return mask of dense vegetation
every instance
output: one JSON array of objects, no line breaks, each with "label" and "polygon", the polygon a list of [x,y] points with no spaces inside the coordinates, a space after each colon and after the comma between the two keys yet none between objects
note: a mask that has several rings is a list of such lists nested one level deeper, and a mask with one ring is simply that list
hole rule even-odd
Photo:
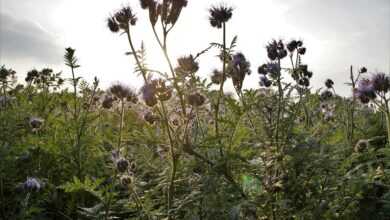
[{"label": "dense vegetation", "polygon": [[[133,42],[131,30],[138,20],[130,7],[123,7],[108,18],[108,26],[111,31],[127,38],[131,52],[127,54],[136,62],[135,72],[145,84],[138,93],[121,83],[114,84],[105,91],[100,89],[98,78],[91,84],[76,76],[79,65],[74,48],[67,48],[64,56],[69,74],[55,73],[52,69],[30,70],[22,85],[15,72],[3,65],[0,70],[0,219],[188,219],[192,220],[225,219],[390,219],[390,147],[388,143],[390,110],[389,106],[390,76],[380,73],[371,73],[365,68],[349,71],[351,92],[349,97],[338,96],[329,78],[321,89],[315,90],[309,84],[313,74],[304,63],[306,48],[301,40],[270,40],[265,52],[259,50],[259,56],[267,55],[270,61],[258,68],[260,80],[258,89],[246,90],[242,88],[245,77],[251,73],[250,63],[236,48],[237,37],[226,36],[226,28],[234,10],[222,4],[210,8],[210,25],[221,34],[221,42],[214,42],[206,49],[198,53],[181,57],[175,63],[168,51],[169,35],[187,4],[187,0],[165,0],[159,3],[152,0],[141,0],[141,8],[148,11],[150,23],[162,51],[161,56],[169,65],[169,70],[155,70],[147,66],[146,51],[140,42]],[[198,75],[199,65],[198,58],[206,53],[213,53],[221,59],[209,79],[203,79]],[[234,92],[230,94],[224,91],[224,84],[233,83]]]}]

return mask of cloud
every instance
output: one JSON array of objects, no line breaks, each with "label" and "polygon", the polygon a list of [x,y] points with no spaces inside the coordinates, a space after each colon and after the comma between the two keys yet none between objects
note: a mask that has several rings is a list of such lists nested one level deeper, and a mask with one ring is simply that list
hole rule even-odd
[{"label": "cloud", "polygon": [[48,64],[57,64],[62,62],[62,55],[63,47],[57,44],[56,38],[38,25],[28,20],[22,19],[18,19],[9,14],[0,11],[0,43],[1,47],[0,52],[1,57],[8,60],[19,59],[29,59]]}]

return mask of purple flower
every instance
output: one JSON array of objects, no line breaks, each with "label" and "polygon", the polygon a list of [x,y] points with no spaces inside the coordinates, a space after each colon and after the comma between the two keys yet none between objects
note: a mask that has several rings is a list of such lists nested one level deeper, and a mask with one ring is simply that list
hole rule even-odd
[{"label": "purple flower", "polygon": [[355,97],[359,98],[361,102],[365,104],[369,102],[371,100],[376,98],[375,88],[374,88],[373,84],[370,80],[366,79],[364,79],[359,81],[358,86],[355,90],[354,93]]},{"label": "purple flower", "polygon": [[40,190],[42,186],[38,179],[33,177],[28,177],[26,181],[23,184],[23,186],[24,190],[32,192],[30,191],[38,191]]},{"label": "purple flower", "polygon": [[269,87],[273,84],[272,83],[266,76],[261,76],[260,79],[260,86],[265,87]]},{"label": "purple flower", "polygon": [[390,77],[385,75],[384,73],[380,73],[373,75],[373,76],[371,80],[373,86],[375,90],[379,92],[383,92],[387,93],[389,91],[390,87]]},{"label": "purple flower", "polygon": [[141,91],[143,99],[148,106],[152,107],[157,104],[156,91],[156,87],[152,84],[145,84],[141,89]]}]

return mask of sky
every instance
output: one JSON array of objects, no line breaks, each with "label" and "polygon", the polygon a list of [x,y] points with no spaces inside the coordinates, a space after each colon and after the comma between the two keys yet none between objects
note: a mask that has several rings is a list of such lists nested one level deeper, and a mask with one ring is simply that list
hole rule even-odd
[{"label": "sky", "polygon": [[[176,26],[171,33],[168,40],[169,53],[172,60],[184,55],[195,54],[204,49],[212,42],[221,42],[221,30],[210,27],[208,19],[208,8],[221,2],[234,7],[233,16],[227,26],[227,38],[229,42],[236,34],[238,38],[237,51],[244,53],[251,63],[252,73],[244,82],[244,88],[258,88],[259,77],[256,68],[267,61],[265,46],[271,39],[282,39],[288,41],[292,39],[302,39],[308,50],[302,62],[307,63],[314,74],[312,82],[314,88],[319,88],[327,78],[333,78],[337,92],[344,95],[350,95],[350,90],[344,83],[349,80],[349,68],[352,64],[355,68],[366,66],[370,72],[390,72],[390,0],[384,0],[213,0],[189,0],[188,6],[183,11]],[[168,67],[154,37],[148,18],[147,11],[141,10],[139,0],[0,0],[0,64],[17,71],[19,79],[23,80],[28,70],[35,68],[40,69],[49,67],[58,72],[62,71],[64,77],[70,77],[70,71],[63,63],[63,55],[66,47],[74,47],[81,66],[75,73],[91,83],[94,76],[99,78],[104,88],[118,81],[136,88],[142,86],[142,78],[134,74],[134,59],[124,54],[130,49],[125,37],[112,33],[107,29],[106,20],[109,15],[124,5],[131,5],[138,17],[137,25],[132,27],[134,42],[137,48],[144,42],[147,52],[147,62],[151,68],[167,72]],[[214,68],[220,68],[220,63],[216,57],[217,51],[212,49],[209,53],[199,59],[200,67],[198,74],[204,78],[208,78]],[[282,64],[288,66],[287,62]]]}]

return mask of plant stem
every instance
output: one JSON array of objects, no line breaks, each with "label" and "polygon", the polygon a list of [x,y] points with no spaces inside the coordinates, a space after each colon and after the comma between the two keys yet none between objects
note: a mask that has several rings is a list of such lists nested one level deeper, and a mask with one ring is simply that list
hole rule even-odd
[{"label": "plant stem", "polygon": [[170,214],[170,209],[171,211],[174,195],[174,182],[176,174],[177,166],[177,159],[174,150],[174,143],[173,138],[170,131],[169,123],[168,121],[166,108],[163,102],[161,102],[162,111],[162,115],[164,118],[165,125],[170,143],[170,147],[171,167],[171,173],[170,180],[168,188],[168,211],[167,209],[168,215],[168,219],[172,219],[172,217]]},{"label": "plant stem", "polygon": [[121,101],[121,107],[120,120],[119,133],[118,138],[118,142],[117,149],[119,153],[119,151],[121,146],[122,138],[123,123],[124,121],[124,109],[125,109],[124,107],[125,103],[123,99]]},{"label": "plant stem", "polygon": [[[219,112],[220,102],[223,95],[223,90],[225,79],[225,69],[226,49],[226,25],[227,24],[223,23],[223,43],[222,62],[223,60],[222,67],[222,78],[220,84],[219,92],[218,94],[217,101],[215,109],[215,135],[218,140],[219,136]],[[220,155],[223,156],[223,153],[221,145],[220,148]]]},{"label": "plant stem", "polygon": [[126,31],[126,32],[129,44],[131,48],[134,59],[135,58],[137,65],[139,68],[142,74],[143,78],[146,84],[148,82],[147,79],[147,74],[145,70],[141,64],[137,55],[137,52],[134,47],[131,37],[130,33],[130,29],[128,27]]}]

